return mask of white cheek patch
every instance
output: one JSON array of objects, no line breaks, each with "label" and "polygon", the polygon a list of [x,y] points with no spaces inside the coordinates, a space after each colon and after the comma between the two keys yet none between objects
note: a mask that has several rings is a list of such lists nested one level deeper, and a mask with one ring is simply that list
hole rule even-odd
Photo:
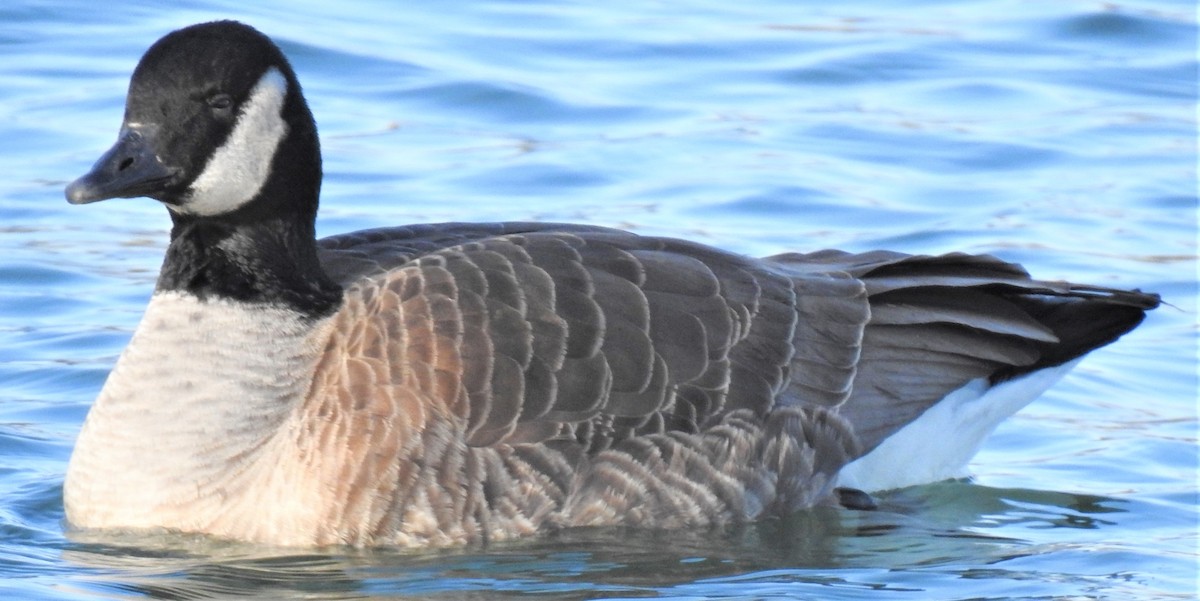
[{"label": "white cheek patch", "polygon": [[227,140],[211,156],[204,169],[191,186],[188,200],[181,206],[172,208],[182,213],[204,216],[218,215],[236,210],[256,196],[260,191],[268,178],[276,149],[289,129],[280,114],[288,91],[287,80],[279,70],[272,66],[260,79],[252,90],[244,108]]}]

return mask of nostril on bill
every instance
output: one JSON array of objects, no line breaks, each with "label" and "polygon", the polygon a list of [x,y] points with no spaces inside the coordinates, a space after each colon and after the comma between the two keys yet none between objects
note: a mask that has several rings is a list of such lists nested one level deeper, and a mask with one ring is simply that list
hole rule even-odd
[{"label": "nostril on bill", "polygon": [[118,171],[123,171],[132,166],[134,162],[134,159],[130,157],[124,159],[120,162],[118,167]]}]

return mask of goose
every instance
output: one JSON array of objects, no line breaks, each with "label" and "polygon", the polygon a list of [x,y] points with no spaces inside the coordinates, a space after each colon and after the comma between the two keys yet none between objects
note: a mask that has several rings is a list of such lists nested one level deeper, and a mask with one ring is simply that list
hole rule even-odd
[{"label": "goose", "polygon": [[577,526],[689,528],[748,522],[826,504],[869,510],[873,492],[957,477],[989,433],[1089,353],[1133,329],[1160,300],[1155,294],[1033,279],[1022,267],[986,255],[819,251],[753,258],[692,242],[585,225],[531,222],[426,224],[366,230],[316,240],[315,224],[322,173],[317,129],[292,66],[269,37],[237,21],[218,21],[181,28],[153,43],[133,71],[118,141],[64,191],[71,204],[145,196],[164,204],[172,221],[169,245],[146,312],[86,417],[65,476],[66,526],[79,531],[163,531],[286,546],[427,546],[484,543]]}]

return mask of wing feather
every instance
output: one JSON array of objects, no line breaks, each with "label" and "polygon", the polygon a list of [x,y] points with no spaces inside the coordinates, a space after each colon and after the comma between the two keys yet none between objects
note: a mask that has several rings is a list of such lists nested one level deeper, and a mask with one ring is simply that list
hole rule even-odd
[{"label": "wing feather", "polygon": [[[376,333],[347,341],[357,354],[387,356],[392,375],[355,368],[345,378],[388,379],[442,395],[466,417],[469,445],[578,444],[593,454],[638,434],[693,433],[720,423],[730,414],[765,416],[782,406],[809,406],[834,411],[849,423],[863,453],[963,383],[978,377],[998,378],[1072,358],[1130,329],[1157,296],[1032,280],[1022,268],[989,256],[955,254],[927,257],[880,251],[858,254],[830,251],[750,259],[692,243],[584,226],[510,223],[506,224],[445,224],[368,231],[321,241],[322,263],[363,309],[381,315]],[[1086,327],[1055,303],[1092,303],[1086,319],[1112,322],[1089,337],[1080,334]]]}]

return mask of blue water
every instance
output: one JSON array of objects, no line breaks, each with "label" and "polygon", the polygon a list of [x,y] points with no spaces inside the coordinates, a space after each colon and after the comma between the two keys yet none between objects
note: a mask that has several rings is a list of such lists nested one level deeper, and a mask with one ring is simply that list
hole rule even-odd
[{"label": "blue water", "polygon": [[[1193,1],[822,1],[768,0],[613,3],[556,0],[435,2],[244,2],[197,0],[176,3],[7,0],[0,8],[0,480],[0,599],[515,597],[567,598],[1072,599],[1195,599],[1197,580],[1197,23]],[[264,549],[189,538],[78,540],[62,532],[61,483],[75,434],[148,299],[167,236],[166,211],[144,198],[68,207],[60,191],[115,139],[128,75],[146,47],[165,32],[193,22],[228,17],[245,20],[277,39],[295,64],[322,130],[326,169],[321,234],[422,221],[525,219],[586,222],[685,237],[751,254],[824,248],[991,252],[1023,263],[1038,276],[1154,290],[1170,302],[1119,343],[1094,354],[1043,398],[1001,427],[972,465],[976,478],[882,495],[876,513],[822,510],[744,529],[689,532],[574,531],[505,545],[426,552]]]}]

